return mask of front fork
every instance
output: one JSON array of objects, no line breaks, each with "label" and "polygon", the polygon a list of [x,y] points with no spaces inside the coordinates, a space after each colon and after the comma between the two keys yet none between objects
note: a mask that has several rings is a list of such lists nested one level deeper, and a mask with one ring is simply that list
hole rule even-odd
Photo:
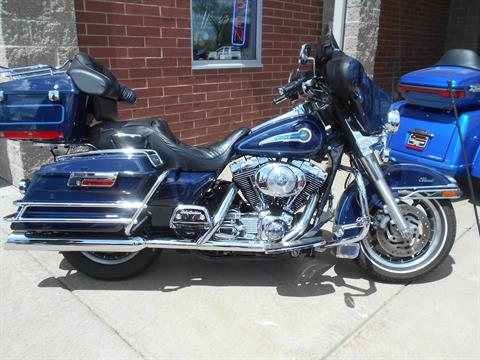
[{"label": "front fork", "polygon": [[352,118],[347,118],[342,123],[345,127],[347,136],[357,156],[360,163],[369,176],[377,191],[384,203],[389,215],[400,233],[405,239],[410,240],[413,236],[413,230],[405,219],[401,212],[397,202],[385,178],[384,174],[374,153],[372,147],[378,144],[379,140],[378,138],[362,135],[359,131],[355,131],[351,125]]},{"label": "front fork", "polygon": [[412,230],[408,223],[405,219],[401,212],[397,202],[384,176],[384,174],[379,164],[377,159],[373,153],[360,157],[360,162],[371,179],[384,203],[390,216],[400,233],[405,239],[410,240],[413,235]]}]

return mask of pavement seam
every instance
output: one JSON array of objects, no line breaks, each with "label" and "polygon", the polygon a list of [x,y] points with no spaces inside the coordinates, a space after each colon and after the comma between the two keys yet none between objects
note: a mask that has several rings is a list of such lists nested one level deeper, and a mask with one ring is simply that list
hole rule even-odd
[{"label": "pavement seam", "polygon": [[138,349],[132,344],[116,329],[98,313],[87,303],[80,298],[67,283],[58,278],[35,256],[29,251],[25,251],[37,264],[54,278],[63,288],[67,289],[70,293],[76,300],[90,311],[99,321],[110,329],[129,347],[143,359],[149,359],[142,351]]},{"label": "pavement seam", "polygon": [[324,355],[320,359],[326,359],[331,356],[334,352],[342,346],[350,339],[355,335],[372,319],[384,308],[397,296],[406,288],[409,284],[403,286],[391,296],[369,316],[365,319],[356,327],[345,336]]},{"label": "pavement seam", "polygon": [[[412,283],[410,282],[403,286],[388,299],[377,309],[368,317],[363,321],[354,329],[350,332],[344,337],[324,355],[321,359],[326,359],[332,355],[335,351],[343,346],[346,342],[352,338],[357,334],[382,310],[397,296]],[[453,246],[455,246],[461,238],[465,237],[465,235],[477,224],[475,223],[469,227],[462,232],[456,238]]]}]

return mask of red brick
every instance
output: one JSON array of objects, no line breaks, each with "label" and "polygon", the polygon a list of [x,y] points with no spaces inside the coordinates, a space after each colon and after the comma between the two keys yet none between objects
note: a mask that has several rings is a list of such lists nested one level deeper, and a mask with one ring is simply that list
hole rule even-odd
[{"label": "red brick", "polygon": [[98,1],[86,0],[85,2],[86,8],[87,10],[92,11],[106,13],[124,13],[125,9],[124,5],[125,4],[108,1]]},{"label": "red brick", "polygon": [[153,5],[151,6],[135,4],[127,4],[126,7],[126,13],[129,14],[137,14],[144,15],[155,16],[160,14],[160,7],[158,6]]}]

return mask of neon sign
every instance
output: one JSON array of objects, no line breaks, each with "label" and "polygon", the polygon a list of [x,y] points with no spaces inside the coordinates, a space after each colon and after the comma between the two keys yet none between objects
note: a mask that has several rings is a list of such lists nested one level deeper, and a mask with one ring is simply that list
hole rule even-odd
[{"label": "neon sign", "polygon": [[237,46],[241,46],[245,45],[246,39],[247,22],[248,10],[248,0],[234,0],[233,12],[232,25],[232,32],[231,41],[232,45]]}]

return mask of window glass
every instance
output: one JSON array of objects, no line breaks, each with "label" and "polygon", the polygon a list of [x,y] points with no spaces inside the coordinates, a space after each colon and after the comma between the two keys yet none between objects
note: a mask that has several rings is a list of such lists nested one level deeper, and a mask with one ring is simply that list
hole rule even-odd
[{"label": "window glass", "polygon": [[257,0],[192,0],[192,30],[193,60],[198,61],[204,60],[217,61],[257,60],[257,55],[256,22]]}]

